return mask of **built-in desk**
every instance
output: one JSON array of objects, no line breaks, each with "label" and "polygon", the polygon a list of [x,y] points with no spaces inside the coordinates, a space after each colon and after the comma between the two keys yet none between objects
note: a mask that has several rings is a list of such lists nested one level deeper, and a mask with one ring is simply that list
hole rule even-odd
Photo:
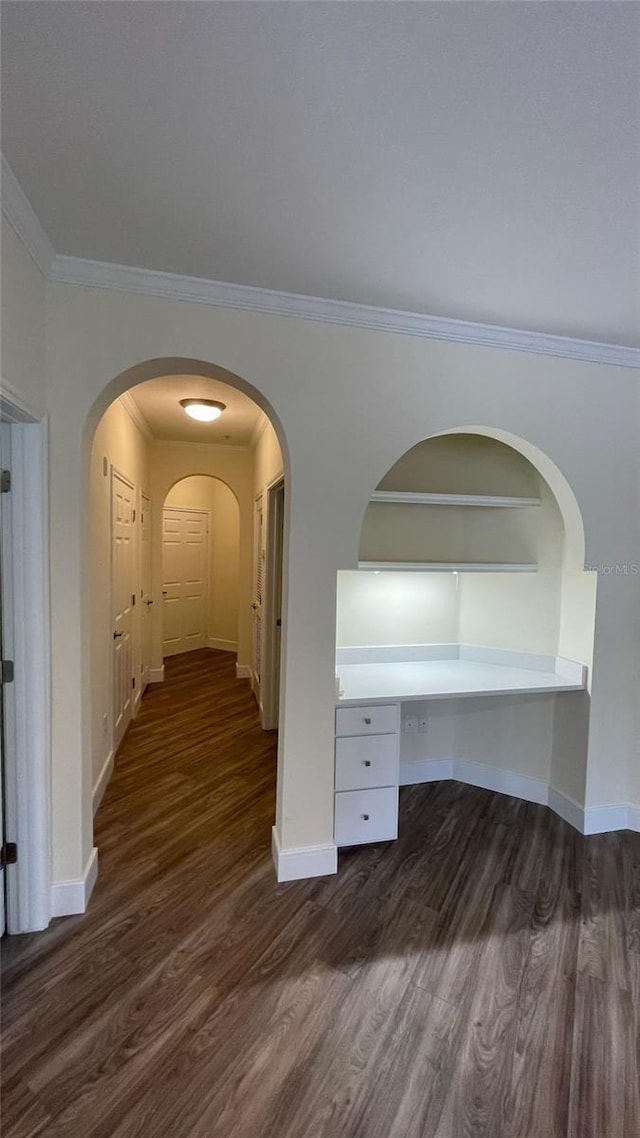
[{"label": "built-in desk", "polygon": [[398,801],[401,704],[408,701],[578,691],[586,687],[586,666],[564,658],[460,644],[338,648],[336,663],[337,708],[336,713],[335,840],[338,847],[397,837],[397,805]]},{"label": "built-in desk", "polygon": [[457,644],[429,646],[399,646],[395,648],[363,648],[338,650],[336,672],[339,682],[338,707],[364,701],[387,702],[527,693],[569,691],[584,688],[586,681],[586,669],[583,665],[563,658]]}]

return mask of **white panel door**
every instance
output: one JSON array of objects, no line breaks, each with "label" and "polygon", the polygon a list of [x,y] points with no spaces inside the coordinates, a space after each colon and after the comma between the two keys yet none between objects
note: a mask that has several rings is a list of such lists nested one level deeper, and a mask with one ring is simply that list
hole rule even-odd
[{"label": "white panel door", "polygon": [[143,693],[149,681],[151,663],[152,639],[151,607],[153,603],[151,595],[151,502],[148,496],[142,494],[141,501],[140,535],[141,545],[141,611],[140,615],[141,627],[141,689]]},{"label": "white panel door", "polygon": [[112,615],[114,696],[113,720],[114,728],[114,749],[118,749],[132,716],[133,676],[133,606],[135,602],[134,557],[134,487],[120,475],[112,470]]},{"label": "white panel door", "polygon": [[208,515],[206,511],[172,508],[165,508],[163,515],[163,657],[204,647],[207,640],[208,579]]}]

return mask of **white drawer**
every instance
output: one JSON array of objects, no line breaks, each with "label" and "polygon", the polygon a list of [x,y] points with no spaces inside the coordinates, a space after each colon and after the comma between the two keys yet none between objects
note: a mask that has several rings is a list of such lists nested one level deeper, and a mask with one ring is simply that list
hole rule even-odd
[{"label": "white drawer", "polygon": [[388,705],[356,706],[336,709],[336,736],[342,737],[347,736],[372,735],[397,732],[399,728],[399,704]]},{"label": "white drawer", "polygon": [[396,839],[398,831],[398,787],[385,787],[381,788],[340,792],[335,794],[335,814],[334,837],[337,846],[341,847],[378,841]]},{"label": "white drawer", "polygon": [[397,786],[399,779],[399,736],[395,734],[369,736],[355,736],[336,739],[335,784],[336,792],[375,787]]}]

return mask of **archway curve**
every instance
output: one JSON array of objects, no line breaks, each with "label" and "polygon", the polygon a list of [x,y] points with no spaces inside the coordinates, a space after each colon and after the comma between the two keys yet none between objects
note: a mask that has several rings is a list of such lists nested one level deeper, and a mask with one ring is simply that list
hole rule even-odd
[{"label": "archway curve", "polygon": [[141,383],[164,376],[175,375],[194,375],[215,379],[241,391],[256,403],[268,418],[275,432],[282,453],[285,478],[289,478],[289,454],[285,432],[277,412],[259,389],[239,375],[209,361],[184,357],[161,357],[140,362],[120,373],[108,382],[92,405],[86,418],[83,430],[83,465],[86,470],[95,431],[105,411],[122,394]]},{"label": "archway curve", "polygon": [[[539,448],[527,440],[504,429],[486,425],[471,424],[448,427],[416,440],[415,446],[430,439],[459,434],[473,434],[495,439],[519,453],[531,463],[550,488],[561,514],[565,531],[565,569],[570,572],[583,572],[585,564],[586,541],[582,512],[574,492],[567,479],[558,466]],[[381,474],[377,484],[386,476],[388,469]],[[396,461],[403,457],[413,448],[409,447]]]},{"label": "archway curve", "polygon": [[194,469],[194,471],[186,475],[182,475],[168,484],[164,493],[164,501],[174,488],[182,482],[193,477],[199,477],[210,478],[221,483],[232,493],[239,510],[240,504],[237,494],[230,482],[220,475],[211,473],[205,470],[198,469]]}]

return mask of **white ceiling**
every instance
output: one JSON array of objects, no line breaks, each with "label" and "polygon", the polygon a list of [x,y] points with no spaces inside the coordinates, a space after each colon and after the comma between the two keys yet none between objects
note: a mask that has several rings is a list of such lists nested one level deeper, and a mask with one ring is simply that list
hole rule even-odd
[{"label": "white ceiling", "polygon": [[[128,393],[155,439],[166,441],[244,446],[250,445],[252,434],[262,414],[261,409],[248,396],[220,381],[202,376],[188,376],[172,375],[154,379],[133,387]],[[202,423],[192,420],[180,405],[180,399],[194,397],[212,399],[225,403],[225,410],[218,420],[211,423]]]},{"label": "white ceiling", "polygon": [[2,2],[3,150],[58,253],[289,291],[621,344],[640,345],[640,5],[633,3],[418,3],[82,2]]}]

